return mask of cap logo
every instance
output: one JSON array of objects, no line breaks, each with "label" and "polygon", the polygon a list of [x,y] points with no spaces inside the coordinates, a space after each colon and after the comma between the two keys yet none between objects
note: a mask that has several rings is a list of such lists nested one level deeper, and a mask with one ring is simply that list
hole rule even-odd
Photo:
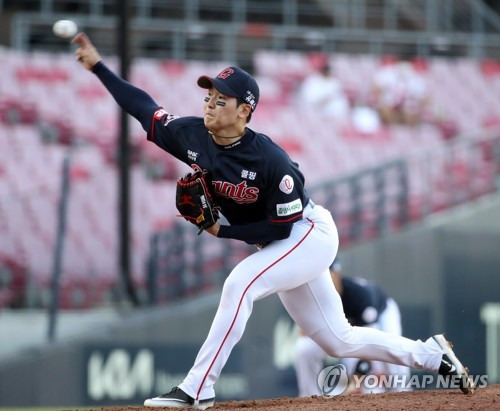
[{"label": "cap logo", "polygon": [[224,79],[228,78],[230,75],[234,74],[234,70],[231,68],[226,68],[217,75],[217,78]]}]

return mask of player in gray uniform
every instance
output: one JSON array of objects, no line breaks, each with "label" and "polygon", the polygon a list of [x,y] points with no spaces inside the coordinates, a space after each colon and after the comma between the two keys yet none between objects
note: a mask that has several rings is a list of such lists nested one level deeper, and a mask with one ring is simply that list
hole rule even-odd
[{"label": "player in gray uniform", "polygon": [[80,33],[72,40],[80,45],[75,54],[83,66],[95,74],[123,109],[140,121],[150,140],[182,161],[205,169],[213,176],[215,197],[230,225],[215,224],[205,230],[214,237],[231,238],[261,245],[260,249],[240,262],[229,274],[224,284],[218,309],[207,337],[185,379],[168,393],[145,401],[145,406],[156,407],[209,408],[216,402],[214,386],[232,349],[242,336],[254,302],[275,293],[298,326],[332,357],[356,357],[393,363],[448,374],[460,374],[463,392],[471,392],[471,385],[467,372],[453,352],[450,345],[441,334],[424,341],[415,341],[364,327],[352,327],[343,315],[342,304],[331,280],[328,268],[336,254],[339,243],[337,229],[329,211],[311,201],[304,187],[304,179],[297,166],[279,146],[266,136],[248,128],[247,123],[258,104],[259,88],[254,78],[238,67],[227,67],[215,77],[201,76],[197,84],[208,91],[203,103],[203,117],[178,117],[172,112],[161,107],[145,92],[122,80],[108,69],[86,34]]}]

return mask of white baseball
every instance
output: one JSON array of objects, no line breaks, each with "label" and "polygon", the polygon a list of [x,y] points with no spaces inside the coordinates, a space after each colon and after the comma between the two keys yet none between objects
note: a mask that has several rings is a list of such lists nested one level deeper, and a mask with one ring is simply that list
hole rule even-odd
[{"label": "white baseball", "polygon": [[76,34],[78,29],[76,24],[74,21],[70,20],[59,20],[54,23],[53,27],[53,31],[56,36],[63,38],[68,38],[72,37]]}]

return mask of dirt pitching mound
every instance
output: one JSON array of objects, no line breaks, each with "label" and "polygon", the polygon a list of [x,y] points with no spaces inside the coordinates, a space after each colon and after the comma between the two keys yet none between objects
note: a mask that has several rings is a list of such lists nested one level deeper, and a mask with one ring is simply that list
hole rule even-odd
[{"label": "dirt pitching mound", "polygon": [[[464,395],[458,390],[415,391],[411,392],[338,396],[330,398],[319,397],[299,398],[282,398],[263,400],[253,400],[218,403],[209,410],[222,410],[226,411],[247,409],[280,411],[295,410],[337,410],[364,410],[378,410],[382,411],[397,410],[425,409],[426,411],[435,410],[482,410],[487,411],[500,410],[500,385],[493,385],[488,387],[477,389],[473,395]],[[117,407],[95,408],[95,410],[116,411],[151,411],[151,408],[134,406],[128,407]],[[154,408],[159,411],[163,408]]]}]

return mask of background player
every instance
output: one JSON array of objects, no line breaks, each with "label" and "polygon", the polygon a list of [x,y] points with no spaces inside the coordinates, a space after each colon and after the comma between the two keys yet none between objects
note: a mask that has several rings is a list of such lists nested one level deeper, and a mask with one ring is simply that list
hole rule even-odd
[{"label": "background player", "polygon": [[328,269],[338,250],[338,233],[330,213],[310,200],[304,186],[304,178],[298,167],[279,146],[266,136],[245,127],[258,104],[259,88],[254,78],[238,67],[227,67],[214,78],[201,76],[196,83],[207,91],[203,106],[203,117],[177,117],[157,104],[148,94],[118,77],[107,68],[97,51],[85,34],[80,33],[74,39],[80,46],[76,51],[77,59],[97,76],[121,107],[141,123],[149,140],[188,165],[206,169],[211,175],[216,202],[230,225],[215,224],[205,230],[218,238],[231,238],[261,245],[260,250],[241,261],[228,276],[224,284],[218,309],[206,340],[200,350],[193,366],[182,383],[164,395],[145,401],[145,406],[209,408],[215,401],[214,386],[233,347],[240,340],[255,301],[276,292],[295,323],[330,355],[338,357],[357,357],[394,363],[448,374],[452,371],[462,377],[464,393],[472,390],[466,371],[442,335],[432,337],[425,342],[411,340],[364,327],[352,327],[344,317],[340,298],[333,285]]},{"label": "background player", "polygon": [[[379,286],[362,278],[349,278],[341,275],[341,265],[338,256],[330,267],[331,276],[337,292],[340,294],[345,315],[351,325],[372,327],[391,334],[402,335],[401,317],[398,305],[393,299],[387,296]],[[300,397],[316,395],[321,395],[317,382],[317,378],[321,370],[325,365],[326,355],[322,348],[306,335],[301,334],[297,340],[296,349],[296,359],[295,366],[299,392]],[[381,375],[410,376],[410,368],[398,365],[377,361],[368,362],[357,358],[342,358],[340,362],[346,366],[347,374],[350,378],[356,373],[360,374]]]}]

